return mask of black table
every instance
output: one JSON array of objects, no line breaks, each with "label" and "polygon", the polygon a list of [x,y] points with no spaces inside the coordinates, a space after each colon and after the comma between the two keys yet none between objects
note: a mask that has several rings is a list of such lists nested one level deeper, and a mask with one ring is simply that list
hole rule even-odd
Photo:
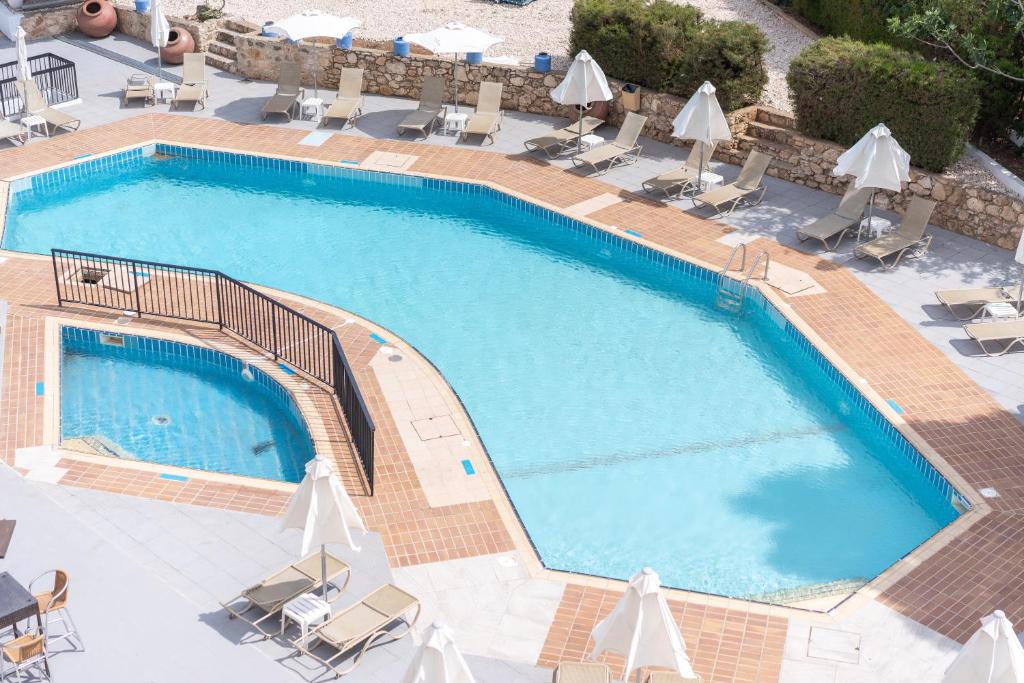
[{"label": "black table", "polygon": [[[38,602],[32,594],[7,572],[0,572],[0,630],[12,625],[17,635],[17,623],[34,615],[39,629],[39,634],[43,633],[41,617]],[[44,666],[49,677],[48,659],[44,658]]]}]

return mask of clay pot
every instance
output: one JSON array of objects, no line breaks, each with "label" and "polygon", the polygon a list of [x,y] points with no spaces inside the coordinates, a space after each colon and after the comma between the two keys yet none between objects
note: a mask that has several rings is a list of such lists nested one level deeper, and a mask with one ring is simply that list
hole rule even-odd
[{"label": "clay pot", "polygon": [[186,30],[176,27],[172,27],[169,32],[169,37],[167,45],[161,49],[160,54],[164,63],[173,64],[183,64],[183,54],[193,52],[194,48],[194,41],[192,35]]},{"label": "clay pot", "polygon": [[[598,101],[593,103],[589,109],[585,111],[585,116],[594,117],[606,121],[609,113],[609,103],[605,101]],[[570,121],[575,122],[579,119],[579,111],[577,107],[571,107],[569,115]]]},{"label": "clay pot", "polygon": [[117,16],[114,6],[107,0],[86,0],[79,8],[77,12],[77,22],[80,31],[87,36],[95,38],[102,38],[111,34],[116,26]]}]

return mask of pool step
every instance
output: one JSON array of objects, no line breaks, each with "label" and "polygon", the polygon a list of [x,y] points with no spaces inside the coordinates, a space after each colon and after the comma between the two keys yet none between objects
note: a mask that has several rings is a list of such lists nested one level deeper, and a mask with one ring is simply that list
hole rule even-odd
[{"label": "pool step", "polygon": [[63,440],[61,446],[66,449],[88,454],[105,456],[134,461],[139,459],[134,455],[128,452],[116,443],[102,435],[90,435]]},{"label": "pool step", "polygon": [[774,604],[787,604],[854,593],[868,583],[868,578],[852,578],[811,584],[794,588],[743,596],[746,599]]}]

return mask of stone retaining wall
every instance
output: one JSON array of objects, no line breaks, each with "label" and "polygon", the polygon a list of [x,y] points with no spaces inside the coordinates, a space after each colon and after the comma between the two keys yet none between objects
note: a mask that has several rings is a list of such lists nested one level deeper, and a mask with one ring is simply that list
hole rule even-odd
[{"label": "stone retaining wall", "polygon": [[[168,15],[166,17],[170,26],[188,31],[192,36],[196,46],[195,52],[203,52],[207,50],[209,43],[213,41],[221,23],[218,19],[202,22],[190,19]],[[118,18],[117,30],[125,34],[143,41],[149,42],[150,15],[137,13],[132,7],[115,6]]]}]

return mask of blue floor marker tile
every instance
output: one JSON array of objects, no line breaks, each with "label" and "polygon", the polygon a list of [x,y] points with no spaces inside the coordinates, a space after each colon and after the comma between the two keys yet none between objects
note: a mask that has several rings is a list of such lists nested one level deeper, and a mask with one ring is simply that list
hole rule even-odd
[{"label": "blue floor marker tile", "polygon": [[370,333],[370,338],[377,342],[381,344],[386,344],[387,340],[379,335],[375,333]]},{"label": "blue floor marker tile", "polygon": [[188,481],[188,477],[172,474],[163,473],[158,476],[163,479],[168,480],[180,482],[184,482]]},{"label": "blue floor marker tile", "polygon": [[43,396],[45,391],[45,383],[41,381],[37,381],[35,386],[35,390],[36,396]]},{"label": "blue floor marker tile", "polygon": [[630,229],[625,229],[624,232],[633,236],[638,237],[642,237],[642,235],[638,232],[634,230]]},{"label": "blue floor marker tile", "polygon": [[890,407],[898,414],[904,414],[904,411],[900,405],[896,401],[892,399],[888,399],[887,402]]},{"label": "blue floor marker tile", "polygon": [[470,460],[466,459],[461,461],[461,463],[467,475],[475,475],[475,470]]},{"label": "blue floor marker tile", "polygon": [[293,375],[295,374],[294,370],[293,370],[285,364],[283,363],[278,363],[278,367],[282,370],[287,374],[289,375]]}]

